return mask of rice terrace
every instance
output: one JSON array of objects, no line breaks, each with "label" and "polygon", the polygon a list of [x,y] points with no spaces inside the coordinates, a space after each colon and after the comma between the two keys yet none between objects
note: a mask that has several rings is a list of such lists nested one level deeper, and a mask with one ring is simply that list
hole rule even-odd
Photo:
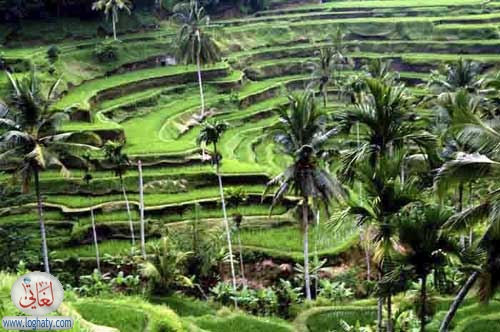
[{"label": "rice terrace", "polygon": [[490,0],[279,0],[72,0],[0,0],[0,316],[23,316],[10,298],[15,280],[31,271],[49,272],[64,286],[64,301],[51,316],[70,316],[74,321],[73,332],[368,332],[373,331],[500,332],[500,172],[500,1]]}]

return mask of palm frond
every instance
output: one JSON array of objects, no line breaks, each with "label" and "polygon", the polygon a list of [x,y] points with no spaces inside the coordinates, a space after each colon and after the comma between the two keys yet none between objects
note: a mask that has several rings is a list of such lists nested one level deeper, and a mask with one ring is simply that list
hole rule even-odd
[{"label": "palm frond", "polygon": [[439,170],[435,178],[435,188],[439,196],[442,197],[451,185],[462,182],[466,182],[482,177],[495,175],[500,169],[500,163],[492,160],[483,155],[477,154],[462,154],[457,159],[445,163]]}]

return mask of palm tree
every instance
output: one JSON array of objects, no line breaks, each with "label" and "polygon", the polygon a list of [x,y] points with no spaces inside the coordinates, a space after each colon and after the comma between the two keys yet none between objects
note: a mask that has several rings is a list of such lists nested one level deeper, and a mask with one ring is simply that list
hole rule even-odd
[{"label": "palm tree", "polygon": [[232,247],[231,234],[228,221],[221,174],[220,173],[220,164],[222,158],[218,151],[217,146],[223,133],[227,128],[227,124],[224,122],[215,122],[211,123],[204,123],[204,124],[197,139],[198,146],[202,144],[207,145],[213,144],[213,156],[212,160],[216,167],[216,175],[217,175],[223,214],[223,220],[226,233],[230,264],[233,288],[236,292],[236,280]]},{"label": "palm tree", "polygon": [[384,60],[380,58],[376,58],[371,61],[366,65],[365,64],[364,69],[370,77],[371,77],[385,83],[387,85],[395,84],[399,79],[399,73],[391,70],[391,64],[392,64],[391,60]]},{"label": "palm tree", "polygon": [[87,160],[87,165],[83,179],[89,191],[89,200],[92,230],[93,236],[93,240],[95,248],[96,256],[96,263],[98,272],[101,273],[100,262],[99,248],[98,243],[96,231],[94,211],[92,203],[91,188],[91,182],[93,178],[90,172],[90,166],[89,159],[88,155],[83,157]]},{"label": "palm tree", "polygon": [[385,290],[379,295],[378,306],[378,331],[382,329],[382,310],[384,299],[387,299],[387,330],[392,332],[392,319],[391,296],[394,290],[390,283],[386,285],[383,281],[384,275],[390,271],[391,259],[395,242],[397,229],[394,220],[394,216],[407,206],[419,199],[419,191],[416,178],[410,175],[402,182],[400,170],[404,155],[403,151],[395,150],[392,157],[388,156],[378,159],[374,167],[368,159],[357,165],[354,175],[362,188],[361,192],[358,186],[351,185],[348,189],[348,197],[345,201],[347,207],[332,219],[333,225],[336,227],[346,221],[348,216],[354,216],[359,227],[370,226],[372,235],[369,240],[374,248],[374,260],[377,264],[379,276],[379,288]]},{"label": "palm tree", "polygon": [[319,85],[319,90],[323,97],[323,102],[325,108],[327,104],[327,99],[328,87],[333,81],[334,85],[338,79],[335,75],[345,67],[350,64],[350,61],[346,55],[348,51],[346,45],[343,43],[344,35],[339,27],[334,37],[333,46],[326,46],[321,48],[316,53],[318,59],[307,63],[307,67],[311,70],[311,77],[312,83]]},{"label": "palm tree", "polygon": [[55,112],[48,110],[54,99],[54,95],[60,80],[51,85],[46,96],[42,96],[42,90],[33,68],[30,75],[21,80],[13,77],[10,73],[6,73],[13,91],[12,98],[12,106],[11,110],[5,109],[0,118],[0,125],[5,130],[0,137],[0,161],[8,163],[14,162],[17,166],[17,173],[22,179],[23,192],[28,192],[31,180],[33,179],[37,203],[40,226],[43,262],[45,271],[50,273],[46,233],[43,211],[43,202],[40,190],[40,172],[50,167],[55,167],[59,168],[63,176],[69,175],[69,171],[65,165],[66,161],[71,158],[83,161],[79,154],[94,147],[89,144],[100,145],[100,140],[96,135],[88,133],[61,133],[59,129],[62,122],[69,119],[68,114],[63,112]]},{"label": "palm tree", "polygon": [[[457,154],[455,159],[447,162],[439,169],[435,179],[435,187],[439,196],[443,197],[449,187],[455,184],[480,178],[485,179],[489,178],[496,179],[500,168],[498,147],[500,142],[500,122],[498,117],[485,117],[482,112],[474,112],[470,105],[473,98],[468,95],[466,91],[461,90],[454,95],[456,102],[450,105],[451,122],[449,130],[454,133],[460,143],[468,147],[468,151]],[[500,200],[500,188],[493,188],[480,203],[457,213],[449,220],[448,226],[461,230],[464,226],[469,226],[480,221],[487,220],[489,224],[479,241],[478,245],[486,250],[488,255],[485,263],[476,271],[472,272],[455,299],[440,327],[441,332],[447,331],[454,316],[459,306],[476,281],[482,276],[481,291],[483,300],[488,300],[490,295],[497,289],[500,271],[500,265],[497,258],[499,250],[498,243],[498,215]]]},{"label": "palm tree", "polygon": [[[433,272],[437,282],[440,276],[444,276],[444,267],[448,264],[450,254],[458,254],[459,251],[449,232],[442,229],[452,214],[452,211],[437,205],[430,205],[426,206],[418,205],[412,207],[398,216],[396,223],[398,242],[401,255],[399,259],[401,265],[400,269],[405,273],[409,273],[420,279],[420,298],[419,302],[420,330],[424,332],[425,330],[427,307],[427,278]],[[399,278],[402,272],[398,269],[395,269],[392,273],[395,277]]]},{"label": "palm tree", "polygon": [[334,51],[332,47],[323,47],[318,51],[316,52],[317,60],[313,62],[309,62],[307,65],[311,71],[311,79],[312,83],[318,84],[319,90],[323,97],[323,104],[325,108],[327,104],[327,94],[328,86],[332,80],[335,70],[335,65],[333,59]]},{"label": "palm tree", "polygon": [[432,71],[427,86],[436,89],[436,93],[450,92],[454,92],[460,89],[463,89],[469,92],[474,93],[479,91],[484,82],[484,80],[479,75],[481,71],[481,67],[478,63],[461,58],[455,63],[446,65],[442,70]]},{"label": "palm tree", "polygon": [[121,151],[125,145],[123,141],[107,141],[104,145],[104,153],[106,162],[110,164],[113,171],[114,171],[115,175],[119,177],[120,184],[125,202],[128,218],[130,230],[131,234],[132,246],[135,246],[135,236],[132,219],[130,205],[126,192],[125,183],[124,185],[123,176],[127,169],[130,164],[128,156]]},{"label": "palm tree", "polygon": [[179,3],[174,8],[174,18],[180,25],[177,42],[177,58],[179,62],[186,64],[196,64],[197,68],[198,81],[200,93],[201,107],[200,117],[204,118],[205,106],[201,70],[201,66],[207,64],[211,64],[219,61],[221,51],[216,43],[209,34],[203,31],[202,27],[209,25],[209,16],[205,15],[205,11],[203,7],[198,7],[198,0],[192,0],[188,3]]},{"label": "palm tree", "polygon": [[140,267],[141,274],[152,282],[153,289],[157,292],[167,293],[171,292],[173,287],[177,286],[186,287],[193,287],[193,280],[184,275],[185,271],[184,267],[187,259],[191,254],[191,252],[184,252],[178,249],[173,241],[167,236],[163,236],[158,242],[151,245],[151,255],[149,260],[143,262]]},{"label": "palm tree", "polygon": [[118,22],[118,14],[120,10],[125,10],[130,16],[131,12],[132,3],[128,0],[98,0],[92,4],[92,10],[99,11],[104,11],[107,20],[110,14],[112,19],[113,34],[114,40],[117,40],[116,27],[116,22]]},{"label": "palm tree", "polygon": [[[425,130],[429,120],[415,113],[416,106],[403,84],[395,83],[396,75],[390,72],[386,64],[378,62],[371,66],[370,77],[364,79],[364,97],[350,109],[335,117],[338,122],[338,130],[344,132],[349,135],[356,123],[356,143],[346,139],[347,149],[342,154],[339,174],[344,183],[351,183],[356,179],[360,188],[358,196],[366,194],[366,198],[359,198],[350,201],[348,213],[357,215],[359,205],[356,201],[370,201],[374,199],[377,203],[369,217],[377,227],[381,237],[381,244],[390,244],[392,233],[387,234],[387,216],[397,212],[408,203],[406,199],[402,201],[384,202],[390,188],[393,194],[400,191],[394,185],[394,179],[401,183],[402,188],[409,190],[412,183],[404,180],[401,171],[409,157],[423,151],[425,160],[429,165],[429,169],[434,169],[440,160],[436,152],[436,138]],[[379,281],[384,272],[383,257],[389,250],[381,250],[384,246],[379,247]],[[383,297],[379,297],[378,325],[381,330],[382,306]],[[392,330],[392,323],[389,292],[388,301],[388,330]],[[381,163],[387,168],[397,165],[399,171],[391,173],[381,168]],[[408,195],[401,193],[397,195]]]},{"label": "palm tree", "polygon": [[[397,84],[379,79],[365,78],[366,94],[362,103],[355,104],[353,108],[349,109],[335,117],[339,130],[349,134],[355,124],[359,125],[359,142],[343,153],[341,173],[345,180],[353,173],[356,163],[361,162],[368,159],[372,165],[376,165],[378,159],[382,158],[396,150],[400,150],[403,146],[412,144],[416,151],[424,150],[432,170],[438,162],[438,157],[435,150],[436,142],[435,137],[425,130],[429,120],[415,112],[416,105],[403,84]],[[352,146],[351,142],[346,142]]]},{"label": "palm tree", "polygon": [[306,298],[311,301],[309,261],[309,251],[308,234],[311,212],[310,208],[313,200],[324,206],[327,212],[332,198],[342,196],[343,192],[341,187],[318,163],[317,157],[327,141],[336,131],[326,131],[326,113],[317,108],[312,91],[308,90],[301,95],[289,95],[290,105],[277,110],[280,119],[279,123],[271,128],[270,133],[285,153],[295,158],[293,164],[289,166],[280,174],[268,182],[264,196],[271,187],[278,185],[278,188],[274,195],[272,206],[276,205],[285,195],[292,191],[294,195],[302,198],[299,222],[303,233],[304,275]]}]

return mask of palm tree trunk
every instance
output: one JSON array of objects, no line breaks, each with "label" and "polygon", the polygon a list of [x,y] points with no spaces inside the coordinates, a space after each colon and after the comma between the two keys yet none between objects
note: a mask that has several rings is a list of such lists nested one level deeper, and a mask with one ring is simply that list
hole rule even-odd
[{"label": "palm tree trunk", "polygon": [[144,190],[143,181],[142,164],[141,160],[138,160],[139,183],[140,207],[140,230],[141,252],[144,259],[146,259],[145,238],[144,209]]},{"label": "palm tree trunk", "polygon": [[237,237],[239,249],[240,263],[240,269],[241,277],[244,282],[245,279],[244,266],[243,255],[242,253],[243,251],[240,234],[240,228],[238,227]]},{"label": "palm tree trunk", "polygon": [[94,211],[92,205],[92,201],[90,198],[90,203],[91,205],[90,210],[92,227],[93,235],[94,247],[95,245],[96,259],[97,269],[99,273],[101,273],[100,262],[100,257],[98,244],[96,232],[95,221]]},{"label": "palm tree trunk", "polygon": [[308,245],[309,247],[308,238],[308,210],[307,197],[304,197],[303,200],[302,210],[303,226],[303,243],[304,265],[304,277],[305,285],[306,299],[311,300],[310,278],[309,271],[309,250]]},{"label": "palm tree trunk", "polygon": [[[196,58],[197,72],[199,86],[201,103],[201,108],[200,117],[203,118],[204,116],[205,109],[205,105],[203,89],[201,72],[200,55],[200,50],[198,50]],[[201,44],[199,32],[198,30],[196,33],[198,40],[199,47],[201,47]]]},{"label": "palm tree trunk", "polygon": [[382,332],[382,326],[383,314],[383,310],[384,298],[381,296],[379,296],[377,300],[377,330],[378,332]]},{"label": "palm tree trunk", "polygon": [[464,188],[462,183],[459,184],[458,193],[458,209],[460,213],[463,209],[463,194]]},{"label": "palm tree trunk", "polygon": [[113,9],[112,20],[113,32],[113,36],[115,41],[117,40],[116,27],[116,9]]},{"label": "palm tree trunk", "polygon": [[129,201],[127,197],[125,188],[122,175],[121,172],[119,175],[120,183],[126,206],[127,213],[128,215],[130,230],[131,232],[132,246],[135,246],[135,238],[132,220],[131,214]]},{"label": "palm tree trunk", "polygon": [[[234,265],[233,254],[231,240],[231,235],[228,221],[223,189],[222,179],[220,174],[217,147],[214,142],[214,153],[216,160],[216,172],[218,180],[220,194],[223,213],[223,218],[227,239],[228,249],[229,253],[230,265],[232,280],[233,289],[236,293],[236,279]],[[235,298],[234,303],[237,307],[237,301]]]},{"label": "palm tree trunk", "polygon": [[387,297],[387,332],[393,332],[393,328],[392,311],[392,295],[389,293]]},{"label": "palm tree trunk", "polygon": [[455,315],[460,305],[463,301],[470,290],[478,278],[480,273],[478,271],[474,271],[469,277],[464,285],[460,290],[443,320],[440,327],[439,332],[448,332],[451,322]]},{"label": "palm tree trunk", "polygon": [[326,84],[323,88],[323,100],[324,106],[326,109],[327,103],[327,91]]},{"label": "palm tree trunk", "polygon": [[426,283],[427,275],[423,275],[421,279],[421,296],[420,303],[421,301],[420,316],[420,330],[421,332],[425,332],[425,328],[426,320],[425,322],[426,312],[426,303],[427,299],[426,288]]},{"label": "palm tree trunk", "polygon": [[50,273],[50,268],[49,264],[48,251],[46,237],[46,232],[44,220],[43,209],[43,205],[42,198],[40,193],[39,178],[39,172],[36,168],[34,171],[35,188],[37,199],[37,204],[39,217],[40,227],[42,246],[42,253],[44,265],[45,272]]},{"label": "palm tree trunk", "polygon": [[368,235],[368,230],[366,225],[364,229],[363,227],[360,232],[360,237],[361,243],[363,247],[365,256],[365,262],[367,271],[366,274],[367,281],[371,281],[371,258],[369,246]]}]

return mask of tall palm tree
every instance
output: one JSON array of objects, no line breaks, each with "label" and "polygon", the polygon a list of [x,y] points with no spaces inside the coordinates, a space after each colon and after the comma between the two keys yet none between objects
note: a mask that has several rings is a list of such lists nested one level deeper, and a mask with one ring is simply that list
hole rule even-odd
[{"label": "tall palm tree", "polygon": [[334,75],[335,69],[335,65],[333,59],[334,51],[333,47],[326,46],[321,48],[316,52],[317,60],[313,61],[307,63],[307,67],[311,70],[311,79],[312,83],[317,84],[319,88],[319,90],[323,97],[323,104],[325,108],[327,105],[327,99],[328,87],[332,80]]},{"label": "tall palm tree", "polygon": [[80,154],[89,149],[94,149],[93,145],[100,145],[100,139],[94,134],[73,133],[71,132],[63,133],[59,131],[61,123],[69,118],[67,113],[50,111],[49,109],[54,99],[55,92],[60,81],[59,80],[50,86],[46,96],[42,95],[42,89],[37,78],[35,70],[33,68],[30,75],[21,80],[16,78],[8,72],[6,73],[13,91],[12,96],[12,106],[10,110],[5,108],[0,117],[0,125],[4,130],[0,138],[0,161],[7,163],[14,163],[18,166],[16,174],[21,176],[23,191],[27,192],[33,179],[37,203],[40,226],[43,262],[45,271],[50,273],[46,233],[43,211],[43,201],[40,189],[40,172],[50,167],[58,167],[64,177],[70,173],[64,163],[71,158],[82,161]]},{"label": "tall palm tree", "polygon": [[111,14],[112,21],[113,33],[114,40],[117,40],[116,25],[118,21],[118,17],[119,11],[124,10],[130,15],[131,11],[132,3],[128,0],[98,0],[92,4],[92,10],[99,11],[103,11],[107,20]]},{"label": "tall palm tree", "polygon": [[339,72],[346,67],[351,64],[350,60],[347,56],[348,51],[347,46],[343,43],[344,35],[339,27],[338,28],[333,39],[333,45],[322,47],[316,52],[317,59],[307,63],[307,67],[311,70],[311,79],[313,84],[317,84],[319,86],[319,90],[323,97],[324,108],[327,104],[327,99],[328,87],[331,83],[336,84],[338,80],[338,72]]},{"label": "tall palm tree", "polygon": [[200,145],[202,144],[207,145],[213,144],[213,163],[215,164],[220,194],[223,213],[223,220],[226,233],[230,264],[231,274],[232,278],[233,290],[236,290],[236,280],[232,247],[231,234],[228,220],[225,200],[221,174],[220,173],[220,165],[222,157],[219,153],[217,147],[223,133],[227,128],[227,123],[223,122],[215,122],[211,123],[204,123],[196,142]]},{"label": "tall palm tree", "polygon": [[[416,105],[403,84],[396,83],[395,75],[388,70],[388,66],[382,63],[374,64],[369,77],[364,79],[364,97],[352,107],[334,118],[338,124],[338,129],[349,135],[356,124],[356,143],[346,139],[347,150],[342,151],[341,164],[339,171],[340,178],[346,183],[352,183],[355,179],[368,197],[356,199],[361,201],[374,199],[381,202],[377,202],[376,214],[372,214],[370,218],[382,236],[381,243],[389,244],[393,234],[386,233],[387,215],[395,213],[406,204],[398,205],[407,201],[383,203],[389,188],[395,192],[394,179],[398,179],[402,187],[413,185],[411,182],[403,181],[402,170],[408,156],[414,155],[418,152],[425,152],[424,157],[429,165],[429,169],[434,169],[440,160],[436,152],[436,138],[426,131],[428,120],[415,112]],[[379,280],[384,272],[383,257],[388,251],[379,249]],[[400,170],[392,174],[381,170],[381,162],[387,168],[397,165]],[[379,297],[378,326],[380,331],[381,327],[383,297]],[[388,301],[388,330],[392,330],[392,323],[389,292]],[[349,213],[357,214],[356,202],[351,199]]]},{"label": "tall palm tree", "polygon": [[221,52],[217,44],[208,33],[201,29],[209,24],[209,16],[206,15],[203,7],[198,6],[198,0],[192,0],[188,3],[179,3],[174,8],[174,13],[173,17],[180,25],[177,42],[177,52],[176,56],[178,61],[185,64],[196,64],[197,68],[198,81],[200,93],[201,107],[200,117],[204,118],[205,106],[201,70],[201,65],[211,64],[219,61]]},{"label": "tall palm tree", "polygon": [[[468,146],[468,151],[457,154],[455,159],[444,163],[437,173],[435,180],[435,187],[439,196],[443,197],[451,186],[475,179],[496,179],[500,170],[500,157],[498,149],[500,142],[500,119],[496,117],[485,117],[483,112],[473,112],[470,106],[472,97],[464,90],[460,90],[455,95],[456,102],[450,105],[451,122],[449,130],[453,132],[462,145]],[[500,188],[493,188],[483,199],[480,203],[457,213],[448,222],[449,226],[460,229],[467,225],[472,225],[477,222],[487,220],[489,224],[479,241],[479,246],[485,249],[488,253],[486,262],[482,264],[481,269],[472,272],[455,299],[440,327],[441,332],[447,331],[454,316],[459,306],[476,281],[481,279],[482,298],[486,301],[499,285],[500,264],[498,260],[498,239],[499,235],[498,228],[500,196]]]},{"label": "tall palm tree", "polygon": [[270,133],[285,153],[293,157],[295,161],[280,174],[268,182],[264,196],[271,187],[278,185],[278,188],[274,195],[272,207],[291,191],[295,195],[302,198],[299,222],[303,233],[304,275],[306,297],[309,301],[311,297],[309,266],[309,251],[308,234],[311,212],[311,208],[313,201],[324,206],[327,212],[331,199],[335,197],[340,198],[344,192],[341,187],[318,163],[317,156],[330,137],[335,134],[334,130],[326,131],[326,113],[317,108],[312,91],[308,90],[301,95],[289,95],[290,105],[277,110],[280,119],[279,123],[271,128]]},{"label": "tall palm tree", "polygon": [[124,185],[123,176],[127,169],[130,164],[129,158],[126,154],[122,152],[124,145],[125,145],[123,141],[107,141],[104,145],[104,153],[106,162],[110,164],[113,171],[114,171],[115,175],[119,177],[120,184],[125,202],[128,218],[130,231],[131,233],[132,246],[135,246],[135,235],[133,225],[131,212],[130,205],[126,192],[125,183]]},{"label": "tall palm tree", "polygon": [[[418,205],[408,209],[398,216],[396,220],[397,235],[401,256],[398,260],[402,270],[406,273],[413,275],[419,279],[421,284],[420,289],[419,311],[420,321],[420,331],[425,332],[427,305],[427,279],[430,274],[434,273],[436,283],[444,273],[444,268],[449,262],[449,256],[460,253],[457,246],[449,231],[443,230],[443,228],[452,214],[452,211],[437,205],[432,205],[424,206]],[[392,273],[399,278],[401,274],[399,269],[395,269]]]}]

